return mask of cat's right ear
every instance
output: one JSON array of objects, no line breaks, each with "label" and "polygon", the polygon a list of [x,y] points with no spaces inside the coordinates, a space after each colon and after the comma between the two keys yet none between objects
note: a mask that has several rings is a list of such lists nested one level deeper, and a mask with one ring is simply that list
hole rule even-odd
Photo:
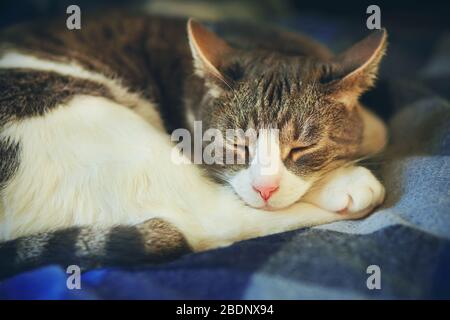
[{"label": "cat's right ear", "polygon": [[204,79],[207,84],[216,88],[222,86],[231,87],[227,79],[220,71],[221,67],[223,67],[227,57],[231,55],[233,50],[225,41],[198,22],[191,18],[190,18],[187,24],[187,30],[190,48],[192,53],[195,71],[196,74]]}]

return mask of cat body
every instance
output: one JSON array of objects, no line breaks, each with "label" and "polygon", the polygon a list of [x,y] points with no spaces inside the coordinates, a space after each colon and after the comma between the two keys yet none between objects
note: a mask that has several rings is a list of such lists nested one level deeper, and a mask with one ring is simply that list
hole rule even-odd
[{"label": "cat body", "polygon": [[[269,83],[250,86],[252,78],[262,77],[260,70],[251,70],[251,56],[262,69],[273,62],[275,75],[278,61],[293,59],[292,66],[304,63],[295,56],[306,56],[318,61],[332,61],[333,56],[326,48],[300,35],[277,31],[274,41],[235,39],[236,46],[241,42],[239,61],[233,61],[228,44],[191,19],[186,30],[186,21],[166,18],[121,15],[84,21],[82,31],[69,31],[56,24],[16,27],[3,33],[0,54],[0,239],[6,242],[5,250],[26,251],[19,260],[35,259],[48,249],[48,241],[67,243],[62,234],[70,234],[75,258],[85,253],[91,257],[111,251],[111,240],[121,226],[148,244],[150,253],[170,256],[170,252],[199,251],[226,245],[240,240],[340,220],[364,217],[384,199],[384,189],[368,169],[352,166],[356,160],[380,151],[386,142],[386,131],[381,121],[357,103],[357,95],[367,88],[354,79],[339,82],[340,92],[346,92],[338,99],[355,104],[349,113],[357,132],[334,138],[346,147],[332,149],[349,154],[348,158],[337,152],[333,155],[323,154],[326,163],[319,163],[317,154],[301,165],[293,164],[299,156],[284,147],[293,141],[285,133],[294,131],[295,124],[285,120],[273,160],[279,169],[264,182],[252,163],[206,168],[219,183],[210,178],[202,166],[175,164],[172,157],[174,146],[169,133],[178,127],[192,129],[193,120],[202,120],[206,126],[224,130],[231,121],[230,127],[238,127],[240,122],[251,123],[246,117],[254,112],[246,104],[258,105],[249,98],[241,98],[246,90],[271,92],[267,104],[275,105],[283,99],[285,92]],[[361,65],[372,63],[377,65],[384,49],[385,33],[379,42]],[[257,130],[270,127],[271,116],[259,112],[265,123],[255,113],[252,123]],[[253,178],[264,184],[277,180],[276,193],[267,194],[255,187]],[[260,135],[255,146],[244,146],[258,153],[273,137]],[[228,110],[231,95],[242,102],[242,110],[236,114]],[[133,252],[129,236],[120,236],[123,250]],[[336,114],[331,116],[344,132],[347,125]],[[295,85],[289,86],[293,96],[306,80]],[[281,107],[272,114],[284,113]],[[63,229],[76,231],[59,234]],[[287,65],[279,64],[280,71]],[[309,169],[315,163],[319,168]]]}]

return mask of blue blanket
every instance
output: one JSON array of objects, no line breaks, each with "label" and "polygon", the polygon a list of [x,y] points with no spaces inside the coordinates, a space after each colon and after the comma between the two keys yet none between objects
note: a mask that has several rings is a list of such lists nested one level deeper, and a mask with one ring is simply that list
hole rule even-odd
[{"label": "blue blanket", "polygon": [[[48,266],[15,276],[0,283],[0,298],[42,299],[287,299],[342,298],[346,299],[385,298],[450,298],[450,102],[450,35],[442,33],[420,39],[402,38],[398,32],[391,40],[391,46],[382,70],[381,81],[369,99],[388,120],[391,137],[389,147],[383,155],[366,163],[380,177],[387,189],[387,199],[383,206],[368,218],[358,221],[340,222],[241,242],[226,248],[185,256],[173,262],[157,266],[129,268],[106,268],[85,272],[81,278],[81,290],[68,290],[66,284],[67,274],[60,266]],[[333,24],[331,20],[321,21],[319,17],[284,20],[283,25],[305,30],[335,48],[340,48],[357,39],[349,26]],[[373,271],[368,266],[379,267],[381,288],[369,290],[367,283]]]}]

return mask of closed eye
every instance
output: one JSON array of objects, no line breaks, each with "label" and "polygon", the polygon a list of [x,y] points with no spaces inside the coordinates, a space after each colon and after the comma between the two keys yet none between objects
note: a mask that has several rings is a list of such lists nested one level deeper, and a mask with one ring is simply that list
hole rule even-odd
[{"label": "closed eye", "polygon": [[317,145],[317,143],[315,143],[308,145],[304,146],[292,147],[289,153],[289,159],[290,157],[293,161],[297,161],[305,152],[306,151]]}]

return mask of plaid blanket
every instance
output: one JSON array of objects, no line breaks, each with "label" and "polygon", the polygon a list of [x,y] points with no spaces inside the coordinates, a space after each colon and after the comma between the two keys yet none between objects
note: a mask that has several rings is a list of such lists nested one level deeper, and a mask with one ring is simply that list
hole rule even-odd
[{"label": "plaid blanket", "polygon": [[[387,199],[383,206],[368,218],[359,221],[341,222],[241,242],[226,248],[186,256],[165,265],[127,269],[111,268],[87,271],[81,277],[81,290],[68,290],[66,284],[67,274],[60,266],[48,266],[10,278],[0,283],[0,298],[45,299],[290,299],[441,298],[450,298],[450,102],[450,33],[416,31],[414,38],[407,31],[391,32],[389,53],[382,67],[381,79],[377,88],[364,99],[389,121],[391,143],[383,155],[366,163],[381,179],[387,188]],[[340,49],[357,39],[353,26],[320,17],[300,16],[279,23],[295,29],[305,30],[335,48]],[[378,266],[380,289],[369,289],[367,284],[373,274],[369,266]]]}]

